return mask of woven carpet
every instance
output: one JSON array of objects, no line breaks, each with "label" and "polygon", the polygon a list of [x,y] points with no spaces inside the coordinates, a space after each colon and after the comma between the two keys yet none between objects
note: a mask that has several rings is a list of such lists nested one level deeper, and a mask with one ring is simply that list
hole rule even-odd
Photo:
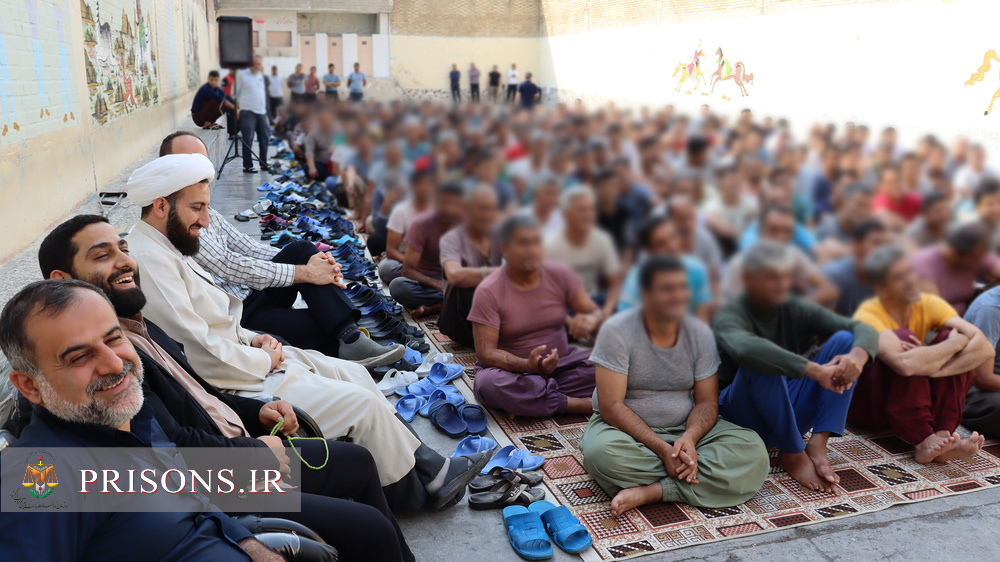
[{"label": "woven carpet", "polygon": [[[777,453],[772,451],[772,471],[759,493],[743,505],[722,509],[699,508],[677,503],[660,503],[643,506],[616,517],[610,513],[610,496],[584,471],[579,442],[589,418],[579,415],[510,420],[503,412],[487,409],[492,418],[489,429],[502,445],[512,444],[544,457],[543,473],[549,499],[565,505],[586,525],[594,540],[594,548],[582,555],[584,560],[619,559],[766,532],[881,510],[896,504],[916,502],[952,494],[970,492],[1000,485],[1000,443],[990,440],[976,457],[944,464],[919,465],[912,458],[913,447],[890,433],[870,433],[849,429],[843,437],[830,439],[829,460],[842,481],[834,494],[804,489],[773,463]],[[427,317],[418,322],[439,350],[455,354],[456,361],[466,367],[462,392],[472,398],[474,351],[457,345],[437,330],[435,317]]]}]

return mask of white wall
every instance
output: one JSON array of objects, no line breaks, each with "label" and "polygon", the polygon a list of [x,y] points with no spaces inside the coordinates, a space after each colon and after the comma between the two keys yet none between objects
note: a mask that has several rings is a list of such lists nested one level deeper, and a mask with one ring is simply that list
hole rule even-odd
[{"label": "white wall", "polygon": [[[984,52],[1000,48],[1000,0],[920,1],[902,3],[847,6],[741,19],[699,21],[548,37],[541,39],[539,85],[556,87],[568,95],[586,92],[593,101],[604,99],[653,104],[672,103],[689,111],[706,102],[720,111],[734,113],[746,105],[761,113],[788,117],[797,126],[806,126],[818,120],[863,122],[872,126],[895,125],[904,141],[930,131],[947,138],[960,133],[984,142],[995,155],[1000,151],[1000,102],[989,116],[982,115],[999,84],[1000,63],[994,62],[984,80],[970,87],[964,84],[983,62]],[[720,46],[733,66],[742,61],[755,79],[744,99],[733,81],[721,82],[710,95],[703,95],[709,88],[694,89],[691,78],[675,93],[676,79],[671,77],[678,63],[689,61],[699,44],[705,55],[700,66],[708,79],[717,68],[715,52]]]}]

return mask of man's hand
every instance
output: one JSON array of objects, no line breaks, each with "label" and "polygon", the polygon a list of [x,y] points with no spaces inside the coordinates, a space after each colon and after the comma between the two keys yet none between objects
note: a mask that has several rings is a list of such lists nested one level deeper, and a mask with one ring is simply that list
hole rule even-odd
[{"label": "man's hand", "polygon": [[697,457],[697,453],[695,447],[695,442],[686,434],[684,434],[674,442],[672,446],[673,451],[670,456],[680,461],[681,465],[676,477],[689,483],[694,484],[698,484],[697,475],[698,470]]},{"label": "man's hand", "polygon": [[251,342],[251,347],[259,348],[267,352],[271,360],[271,371],[275,370],[284,360],[284,355],[282,349],[282,344],[275,338],[267,334],[258,334]]},{"label": "man's hand", "polygon": [[559,355],[557,350],[553,347],[545,356],[546,345],[540,345],[531,351],[527,361],[528,372],[548,376],[554,371],[558,364]]},{"label": "man's hand", "polygon": [[804,372],[804,376],[817,381],[821,387],[841,395],[852,386],[852,382],[844,383],[840,383],[835,379],[835,375],[839,367],[827,365],[820,365],[813,362],[809,362]]},{"label": "man's hand", "polygon": [[318,285],[338,284],[339,264],[333,259],[331,255],[325,252],[319,252],[312,255],[304,266],[297,266],[296,269],[295,281]]},{"label": "man's hand", "polygon": [[825,365],[835,367],[836,371],[834,375],[834,380],[841,384],[853,383],[860,375],[864,366],[867,361],[867,352],[860,348],[854,347],[848,354],[838,355]]},{"label": "man's hand", "polygon": [[577,314],[572,316],[568,316],[566,322],[570,335],[577,340],[584,339],[592,339],[596,332],[599,326],[598,318],[590,314]]},{"label": "man's hand", "polygon": [[677,478],[681,471],[684,467],[683,462],[673,455],[674,447],[664,442],[664,446],[661,451],[657,451],[657,455],[663,463],[669,476]]},{"label": "man's hand", "polygon": [[309,177],[314,179],[318,176],[318,172],[315,166],[315,165],[310,164],[308,167],[308,175]]},{"label": "man's hand", "polygon": [[962,333],[955,329],[951,329],[948,336],[947,335],[947,340],[958,341],[963,350],[968,344],[971,339]]},{"label": "man's hand", "polygon": [[900,340],[901,345],[903,352],[908,351],[922,346],[922,342],[914,335],[910,334],[907,340]]},{"label": "man's hand", "polygon": [[266,444],[279,462],[280,468],[280,472],[286,474],[290,474],[290,458],[286,455],[286,450],[279,436],[261,436],[257,438]]},{"label": "man's hand", "polygon": [[238,542],[238,544],[254,562],[285,562],[285,558],[269,548],[255,538],[247,538]]},{"label": "man's hand", "polygon": [[296,414],[295,414],[291,404],[283,400],[277,400],[264,404],[259,411],[259,420],[264,427],[270,429],[279,423],[280,420],[285,420],[280,430],[283,435],[290,435],[295,433],[299,427]]}]

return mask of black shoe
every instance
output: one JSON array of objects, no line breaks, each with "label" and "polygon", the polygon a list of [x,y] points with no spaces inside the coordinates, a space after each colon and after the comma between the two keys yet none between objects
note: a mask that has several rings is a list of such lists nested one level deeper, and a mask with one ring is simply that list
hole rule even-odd
[{"label": "black shoe", "polygon": [[254,174],[258,173],[258,170],[253,168],[245,168],[244,167],[243,172],[249,174]]},{"label": "black shoe", "polygon": [[269,173],[274,173],[274,172],[270,166],[263,165],[262,167],[261,165],[261,171],[263,171]]},{"label": "black shoe", "polygon": [[[448,481],[436,492],[428,496],[427,502],[431,509],[438,510],[453,506],[459,501],[464,494],[465,488],[480,472],[492,456],[492,451],[451,458],[452,464],[465,459],[468,464],[466,469],[454,476]],[[449,474],[454,474],[456,471],[454,467],[449,467]]]}]

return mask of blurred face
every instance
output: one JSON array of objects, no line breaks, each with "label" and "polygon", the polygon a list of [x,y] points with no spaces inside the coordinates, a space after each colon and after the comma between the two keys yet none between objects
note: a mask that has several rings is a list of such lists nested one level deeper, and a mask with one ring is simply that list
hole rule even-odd
[{"label": "blurred face", "polygon": [[581,194],[573,198],[564,210],[564,218],[568,228],[573,231],[578,232],[589,231],[596,222],[596,208],[595,201],[592,197]]},{"label": "blurred face", "polygon": [[888,194],[894,197],[899,197],[902,193],[902,186],[899,174],[896,170],[890,168],[885,170],[884,170],[881,181],[881,188]]},{"label": "blurred face", "polygon": [[302,65],[301,64],[297,64],[295,68],[295,73],[297,74],[301,74],[303,69]]},{"label": "blurred face", "polygon": [[844,202],[842,210],[843,215],[848,218],[851,224],[856,224],[865,220],[870,217],[871,213],[872,198],[869,194],[861,192],[857,192]]},{"label": "blurred face", "polygon": [[355,72],[359,72],[360,70],[360,66],[357,62],[356,64],[355,62],[354,67]]},{"label": "blurred face", "polygon": [[436,215],[440,223],[448,230],[458,224],[462,220],[464,213],[464,206],[461,196],[453,194],[439,194],[436,199],[435,204]]},{"label": "blurred face", "polygon": [[208,83],[211,88],[218,88],[221,81],[221,78],[217,76],[213,76],[208,78]]},{"label": "blurred face", "polygon": [[263,71],[263,60],[259,57],[255,57],[253,60],[253,71],[258,73]]},{"label": "blurred face", "polygon": [[648,255],[676,255],[680,249],[676,231],[672,222],[664,222],[655,228],[651,234],[647,245],[644,249]]},{"label": "blurred face", "polygon": [[982,218],[991,224],[997,224],[1000,220],[1000,193],[984,195],[976,205],[977,214]]},{"label": "blurred face", "polygon": [[550,212],[559,206],[560,188],[557,183],[547,183],[536,189],[534,196],[535,206],[540,209],[546,212]]},{"label": "blurred face", "polygon": [[59,275],[53,272],[53,277],[70,277],[91,283],[103,291],[111,301],[118,316],[130,318],[139,313],[147,302],[139,286],[139,274],[137,264],[129,254],[126,240],[120,237],[115,228],[106,223],[94,223],[79,231],[73,238],[74,245],[79,249],[73,259],[73,272],[63,272],[69,275]]},{"label": "blurred face", "polygon": [[900,170],[902,178],[909,184],[915,183],[918,179],[919,175],[919,164],[916,158],[904,158],[900,164]]},{"label": "blurred face", "polygon": [[427,201],[432,197],[434,189],[434,183],[433,178],[425,177],[411,185],[411,192],[414,198],[420,201]]},{"label": "blurred face", "polygon": [[690,301],[690,289],[685,271],[663,271],[656,274],[649,289],[642,289],[643,308],[650,313],[655,319],[662,321],[678,321],[684,318]]},{"label": "blurred face", "polygon": [[940,201],[930,207],[924,214],[926,224],[932,228],[938,230],[944,229],[951,222],[951,208],[947,201]]},{"label": "blurred face", "polygon": [[853,243],[854,248],[855,262],[860,263],[873,251],[890,242],[889,234],[885,231],[872,231],[862,241]]},{"label": "blurred face", "polygon": [[499,216],[497,195],[491,190],[477,190],[470,197],[468,204],[468,219],[467,223],[470,231],[481,233],[487,233],[491,231],[496,224]]},{"label": "blurred face", "polygon": [[781,212],[769,212],[760,227],[759,235],[761,238],[779,241],[785,243],[790,243],[794,234],[794,222],[793,217],[789,214]]},{"label": "blurred face", "polygon": [[673,222],[677,232],[683,236],[689,236],[693,234],[697,226],[697,216],[694,206],[687,201],[682,204],[673,203],[670,208],[670,216]]},{"label": "blurred face", "polygon": [[765,268],[754,274],[744,273],[743,278],[746,292],[751,301],[757,306],[764,309],[770,309],[784,304],[788,299],[791,288],[791,272],[787,270]]},{"label": "blurred face", "polygon": [[313,76],[316,74],[316,67],[311,67],[310,70],[310,75]]},{"label": "blurred face", "polygon": [[166,236],[182,255],[191,256],[196,255],[200,247],[200,230],[209,226],[209,210],[210,192],[208,182],[203,182],[186,187],[182,190],[172,205],[168,204],[169,208],[166,225]]},{"label": "blurred face", "polygon": [[916,275],[908,259],[904,257],[898,260],[889,267],[885,281],[882,285],[875,288],[877,295],[883,299],[911,303],[916,302],[921,298]]},{"label": "blurred face", "polygon": [[969,159],[970,165],[975,169],[980,171],[983,167],[985,162],[985,152],[981,149],[976,149],[972,150],[969,154]]},{"label": "blurred face", "polygon": [[982,268],[982,265],[989,251],[989,247],[984,244],[973,249],[965,255],[960,255],[956,252],[949,252],[950,256],[949,263],[956,270],[977,271]]},{"label": "blurred face", "polygon": [[508,267],[522,273],[534,273],[540,269],[544,255],[541,230],[535,227],[523,227],[515,230],[509,243],[500,246]]},{"label": "blurred face", "polygon": [[117,428],[122,426],[138,412],[143,402],[141,387],[142,367],[135,350],[122,331],[114,310],[101,296],[90,290],[76,289],[77,300],[56,316],[36,314],[27,321],[24,331],[34,346],[34,359],[41,373],[18,387],[31,402],[42,405],[59,418],[72,422],[97,424]]}]

